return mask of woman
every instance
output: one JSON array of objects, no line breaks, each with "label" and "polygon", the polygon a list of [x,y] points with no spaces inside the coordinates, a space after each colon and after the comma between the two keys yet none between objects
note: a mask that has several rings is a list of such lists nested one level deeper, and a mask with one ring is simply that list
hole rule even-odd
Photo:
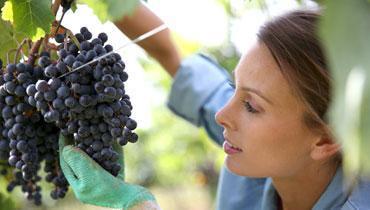
[{"label": "woman", "polygon": [[[370,209],[370,204],[366,197],[370,192],[370,186],[361,180],[353,191],[348,190],[343,186],[340,146],[332,136],[326,117],[330,100],[330,78],[327,64],[319,41],[316,35],[317,26],[320,15],[318,11],[293,11],[267,22],[261,29],[256,43],[242,58],[234,72],[235,89],[229,86],[227,74],[213,61],[202,55],[196,55],[181,61],[175,47],[170,40],[168,31],[142,42],[141,46],[151,55],[158,60],[174,79],[168,105],[177,114],[196,125],[203,126],[214,140],[222,144],[227,155],[225,163],[228,170],[222,171],[218,195],[218,209]],[[129,209],[159,209],[153,196],[144,188],[126,183],[108,174],[85,154],[76,148],[62,145],[61,165],[77,197],[83,202],[100,206]],[[161,21],[144,6],[140,6],[132,17],[121,20],[115,24],[132,39]],[[217,110],[216,120],[223,128],[215,126],[214,114]]]},{"label": "woman", "polygon": [[[225,107],[217,113],[216,118],[218,123],[224,127],[224,135],[225,139],[224,148],[227,154],[226,165],[230,171],[241,176],[254,177],[271,177],[272,186],[277,193],[274,201],[280,209],[312,209],[320,198],[335,174],[340,163],[340,147],[334,140],[326,122],[326,115],[330,99],[330,81],[328,69],[319,43],[315,35],[319,15],[315,12],[305,11],[295,11],[279,17],[263,26],[258,35],[258,42],[242,59],[235,71],[235,79],[236,87],[234,95]],[[264,205],[271,205],[272,200]]]}]

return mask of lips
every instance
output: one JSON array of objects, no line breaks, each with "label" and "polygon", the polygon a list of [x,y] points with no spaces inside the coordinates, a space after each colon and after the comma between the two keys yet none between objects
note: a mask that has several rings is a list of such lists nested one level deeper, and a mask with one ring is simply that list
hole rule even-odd
[{"label": "lips", "polygon": [[231,144],[229,141],[225,140],[223,144],[223,148],[225,152],[225,153],[229,154],[229,155],[238,153],[242,152],[242,149],[239,148]]}]

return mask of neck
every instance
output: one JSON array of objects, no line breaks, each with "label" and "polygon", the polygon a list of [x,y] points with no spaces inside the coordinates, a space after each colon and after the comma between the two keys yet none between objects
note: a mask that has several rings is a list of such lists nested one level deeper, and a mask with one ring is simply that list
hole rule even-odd
[{"label": "neck", "polygon": [[337,162],[333,161],[330,164],[328,163],[324,165],[321,163],[314,163],[309,166],[305,167],[300,171],[292,177],[276,178],[272,177],[273,184],[275,188],[278,193],[280,200],[279,202],[280,208],[285,210],[300,209],[304,210],[307,209],[312,209],[315,204],[323,193],[329,184],[336,172],[337,166],[338,166]]}]

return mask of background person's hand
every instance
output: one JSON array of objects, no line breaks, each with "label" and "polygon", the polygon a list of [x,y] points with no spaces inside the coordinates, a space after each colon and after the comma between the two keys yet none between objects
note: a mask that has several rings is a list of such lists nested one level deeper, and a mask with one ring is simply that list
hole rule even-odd
[{"label": "background person's hand", "polygon": [[70,145],[66,145],[66,138],[61,135],[59,139],[60,163],[62,170],[65,176],[72,188],[76,197],[83,203],[112,208],[135,209],[160,209],[155,200],[154,196],[145,188],[141,186],[126,183],[120,178],[124,176],[123,172],[117,177],[113,176],[105,170],[84,152],[77,148]]}]

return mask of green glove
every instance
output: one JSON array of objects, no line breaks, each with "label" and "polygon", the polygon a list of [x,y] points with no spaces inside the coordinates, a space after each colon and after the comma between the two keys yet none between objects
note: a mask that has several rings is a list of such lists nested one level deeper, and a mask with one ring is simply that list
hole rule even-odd
[{"label": "green glove", "polygon": [[121,146],[116,142],[114,142],[113,145],[113,149],[118,153],[119,157],[118,162],[121,166],[121,169],[118,175],[118,176],[121,180],[125,180],[125,173],[124,168],[125,170],[124,163],[124,154]]},{"label": "green glove", "polygon": [[154,196],[145,188],[141,186],[126,183],[121,179],[113,176],[105,170],[84,152],[77,148],[69,145],[65,147],[65,138],[61,135],[59,139],[60,163],[63,173],[71,186],[76,196],[81,202],[94,205],[113,208],[131,209],[137,206],[143,206],[143,203],[147,204],[152,209],[159,209],[156,204]]}]

